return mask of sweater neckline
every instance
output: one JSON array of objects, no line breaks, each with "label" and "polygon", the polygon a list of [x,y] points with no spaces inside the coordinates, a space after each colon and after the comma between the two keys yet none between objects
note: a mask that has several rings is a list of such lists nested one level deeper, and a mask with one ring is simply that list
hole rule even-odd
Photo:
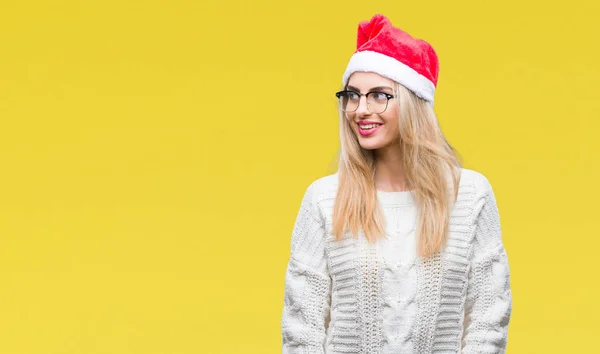
[{"label": "sweater neckline", "polygon": [[383,191],[377,190],[377,195],[379,200],[382,205],[408,205],[415,204],[415,200],[413,194],[414,190],[406,191],[393,191],[395,192],[387,191]]}]

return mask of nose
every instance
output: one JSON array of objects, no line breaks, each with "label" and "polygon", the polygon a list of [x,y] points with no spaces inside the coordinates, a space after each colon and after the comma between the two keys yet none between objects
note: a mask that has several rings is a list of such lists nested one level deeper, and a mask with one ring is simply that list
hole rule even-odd
[{"label": "nose", "polygon": [[357,109],[356,110],[356,114],[358,114],[360,116],[368,115],[371,113],[370,112],[367,106],[368,104],[366,95],[364,95],[360,97]]}]

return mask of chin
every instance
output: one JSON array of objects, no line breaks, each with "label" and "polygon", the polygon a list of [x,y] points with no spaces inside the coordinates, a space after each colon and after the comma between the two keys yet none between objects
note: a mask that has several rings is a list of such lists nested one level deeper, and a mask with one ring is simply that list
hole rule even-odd
[{"label": "chin", "polygon": [[354,132],[357,138],[359,144],[363,149],[368,150],[375,150],[380,149],[390,144],[393,139],[391,139],[387,136],[386,132],[380,130],[375,132],[373,136],[363,136],[359,133],[358,129],[355,129]]},{"label": "chin", "polygon": [[386,145],[383,142],[379,141],[363,141],[365,140],[361,138],[359,138],[359,143],[362,148],[366,150],[376,150]]}]

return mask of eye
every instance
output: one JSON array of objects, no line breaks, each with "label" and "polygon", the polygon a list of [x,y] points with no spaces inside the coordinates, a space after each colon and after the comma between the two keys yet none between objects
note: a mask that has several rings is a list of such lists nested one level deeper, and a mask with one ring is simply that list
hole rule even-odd
[{"label": "eye", "polygon": [[383,102],[387,101],[387,94],[382,92],[372,92],[371,95],[373,99],[377,102]]},{"label": "eye", "polygon": [[359,95],[358,93],[352,91],[348,91],[346,92],[348,99],[353,101],[358,100],[360,96]]}]

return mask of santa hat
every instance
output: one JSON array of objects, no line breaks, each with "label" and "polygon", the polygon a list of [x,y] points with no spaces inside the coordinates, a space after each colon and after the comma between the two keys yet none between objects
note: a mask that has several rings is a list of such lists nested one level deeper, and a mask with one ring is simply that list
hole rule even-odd
[{"label": "santa hat", "polygon": [[356,50],[350,60],[343,76],[343,86],[347,85],[350,75],[356,71],[374,72],[397,82],[401,84],[413,92],[418,96],[428,101],[433,105],[435,88],[437,84],[439,65],[437,56],[431,45],[424,40],[416,39],[400,29],[393,26],[388,18],[378,13],[369,21],[363,21],[359,23]]}]

